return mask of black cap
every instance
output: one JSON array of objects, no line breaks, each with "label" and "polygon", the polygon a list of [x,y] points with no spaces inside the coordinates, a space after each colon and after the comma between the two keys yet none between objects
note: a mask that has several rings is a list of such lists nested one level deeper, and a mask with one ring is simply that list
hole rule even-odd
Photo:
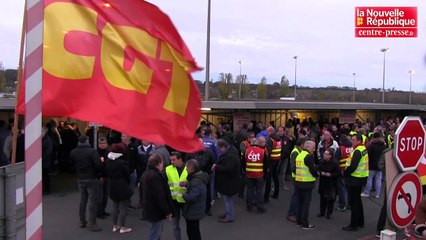
[{"label": "black cap", "polygon": [[80,137],[78,141],[81,143],[85,143],[90,139],[86,136],[84,135]]}]

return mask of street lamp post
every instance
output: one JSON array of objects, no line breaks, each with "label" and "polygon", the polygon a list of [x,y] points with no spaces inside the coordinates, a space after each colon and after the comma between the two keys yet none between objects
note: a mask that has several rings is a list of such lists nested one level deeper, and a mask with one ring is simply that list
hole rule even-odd
[{"label": "street lamp post", "polygon": [[211,0],[208,0],[208,4],[207,23],[207,34],[206,53],[206,66],[205,85],[205,100],[208,101],[209,99],[209,92],[210,64],[210,28],[211,12]]},{"label": "street lamp post", "polygon": [[386,102],[385,101],[385,77],[386,61],[386,52],[390,51],[389,50],[389,48],[383,48],[379,51],[383,52],[383,79],[382,96],[382,103]]},{"label": "street lamp post", "polygon": [[411,70],[407,73],[409,73],[409,78],[410,82],[409,89],[410,87],[409,92],[409,104],[412,104],[412,74],[414,74],[414,72],[415,71]]},{"label": "street lamp post", "polygon": [[239,61],[240,67],[240,75],[239,73],[240,78],[239,87],[239,99],[241,99],[242,83],[242,62],[241,60]]},{"label": "street lamp post", "polygon": [[352,101],[355,102],[355,93],[356,89],[355,91],[356,87],[355,89],[355,83],[356,73],[351,74],[353,75],[353,92]]},{"label": "street lamp post", "polygon": [[296,100],[297,96],[297,86],[296,88],[297,84],[297,62],[298,56],[293,56],[293,58],[295,61],[295,75],[294,80],[295,78],[294,91],[294,97]]}]

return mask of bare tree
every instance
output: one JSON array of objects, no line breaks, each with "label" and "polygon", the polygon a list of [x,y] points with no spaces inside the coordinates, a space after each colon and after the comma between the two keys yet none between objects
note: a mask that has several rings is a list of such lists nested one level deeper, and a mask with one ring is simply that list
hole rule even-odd
[{"label": "bare tree", "polygon": [[0,60],[0,91],[4,91],[6,87],[7,83],[6,85],[7,81],[6,80],[4,68],[2,63]]},{"label": "bare tree", "polygon": [[257,89],[257,93],[258,99],[266,99],[267,97],[267,80],[265,76],[263,76],[260,83],[258,84]]},{"label": "bare tree", "polygon": [[250,88],[248,85],[247,75],[243,74],[244,75],[238,75],[236,81],[236,89],[239,89],[241,83],[241,98],[243,99],[248,97]]},{"label": "bare tree", "polygon": [[289,81],[285,74],[281,79],[279,90],[279,96],[282,97],[288,96],[289,92],[290,94]]},{"label": "bare tree", "polygon": [[225,100],[226,100],[231,97],[232,97],[232,89],[233,77],[231,73],[220,73],[219,78],[219,91],[220,99]]}]

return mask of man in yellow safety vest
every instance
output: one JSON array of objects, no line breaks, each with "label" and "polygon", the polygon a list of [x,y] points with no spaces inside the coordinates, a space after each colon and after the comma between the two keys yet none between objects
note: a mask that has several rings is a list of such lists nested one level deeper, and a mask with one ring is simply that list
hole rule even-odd
[{"label": "man in yellow safety vest", "polygon": [[362,136],[359,132],[355,135],[351,136],[352,145],[354,150],[352,152],[347,162],[347,167],[344,174],[348,188],[348,196],[350,200],[351,213],[351,217],[350,224],[342,229],[345,231],[357,231],[358,227],[364,227],[364,215],[362,202],[361,197],[362,186],[365,185],[369,174],[368,159],[368,153],[366,147],[362,143]]},{"label": "man in yellow safety vest", "polygon": [[[295,145],[293,149],[290,154],[290,164],[292,181],[294,182],[296,175],[296,159],[300,152],[303,150],[302,147],[303,146],[305,141],[307,140],[306,137],[302,137],[297,140]],[[289,206],[289,209],[287,215],[287,220],[291,222],[296,222],[296,212],[298,201],[299,203],[297,189],[298,188],[294,187]]]},{"label": "man in yellow safety vest", "polygon": [[312,191],[315,187],[315,183],[318,173],[316,169],[314,164],[314,160],[315,142],[311,140],[307,140],[303,145],[303,149],[296,158],[296,165],[295,188],[297,189],[297,193],[299,201],[299,206],[296,211],[296,218],[297,224],[301,226],[302,229],[306,230],[310,230],[318,228],[314,225],[310,224],[308,219],[309,215],[309,208],[311,200],[312,195]]},{"label": "man in yellow safety vest", "polygon": [[179,222],[181,213],[185,202],[183,195],[186,191],[186,186],[188,173],[185,166],[182,156],[182,153],[178,152],[172,152],[170,156],[171,165],[166,167],[165,172],[167,180],[170,190],[173,201],[175,211],[173,215],[172,221],[173,225],[173,233],[175,240],[181,240],[181,234]]}]

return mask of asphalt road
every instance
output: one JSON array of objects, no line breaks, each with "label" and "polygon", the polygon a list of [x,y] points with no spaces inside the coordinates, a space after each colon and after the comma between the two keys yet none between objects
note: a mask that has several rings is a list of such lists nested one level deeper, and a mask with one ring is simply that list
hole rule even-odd
[{"label": "asphalt road", "polygon": [[[319,227],[314,230],[304,230],[286,220],[286,213],[288,208],[291,191],[281,191],[279,199],[271,199],[270,203],[266,205],[267,212],[265,214],[249,213],[245,210],[245,205],[243,200],[239,198],[235,199],[236,217],[234,222],[225,224],[217,222],[217,216],[224,212],[223,199],[217,199],[212,209],[213,217],[206,216],[200,223],[203,240],[232,239],[238,240],[287,239],[306,239],[324,240],[337,239],[342,240],[365,239],[374,239],[376,223],[383,199],[363,198],[365,217],[365,228],[361,229],[356,232],[345,232],[340,229],[349,224],[350,211],[342,212],[335,210],[330,220],[316,216],[319,211],[319,196],[315,188],[310,210],[310,222]],[[121,234],[112,232],[112,222],[111,217],[104,219],[98,219],[98,223],[104,230],[100,232],[90,232],[86,229],[79,228],[78,208],[79,200],[75,176],[68,174],[52,175],[52,194],[43,197],[43,227],[44,239],[58,240],[119,239],[146,239],[150,223],[139,219],[141,214],[140,210],[133,210],[128,212],[127,225],[133,229],[131,233]],[[171,221],[165,221],[162,239],[173,239]],[[182,239],[187,239],[185,221],[181,218]],[[111,212],[109,204],[107,211]]]}]

